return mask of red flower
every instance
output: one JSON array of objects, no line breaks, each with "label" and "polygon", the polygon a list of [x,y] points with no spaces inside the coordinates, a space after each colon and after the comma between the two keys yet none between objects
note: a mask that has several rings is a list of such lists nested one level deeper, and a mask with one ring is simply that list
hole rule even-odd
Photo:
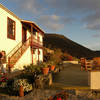
[{"label": "red flower", "polygon": [[62,100],[61,97],[58,97],[57,100]]}]

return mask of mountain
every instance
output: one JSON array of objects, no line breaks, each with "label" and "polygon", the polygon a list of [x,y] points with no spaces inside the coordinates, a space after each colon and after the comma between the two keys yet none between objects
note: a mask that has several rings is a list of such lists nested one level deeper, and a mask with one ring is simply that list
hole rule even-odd
[{"label": "mountain", "polygon": [[100,52],[98,51],[94,51],[87,48],[73,41],[62,35],[56,34],[45,34],[44,37],[44,47],[46,47],[52,49],[58,48],[62,50],[64,52],[68,53],[73,56],[79,58],[81,57],[92,58],[96,56],[98,53],[100,56]]}]

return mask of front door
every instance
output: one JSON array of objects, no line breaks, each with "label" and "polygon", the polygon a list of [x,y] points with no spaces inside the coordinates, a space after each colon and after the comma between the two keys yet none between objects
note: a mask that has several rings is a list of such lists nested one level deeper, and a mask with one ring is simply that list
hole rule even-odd
[{"label": "front door", "polygon": [[22,43],[26,42],[27,38],[27,31],[23,26],[22,28]]}]

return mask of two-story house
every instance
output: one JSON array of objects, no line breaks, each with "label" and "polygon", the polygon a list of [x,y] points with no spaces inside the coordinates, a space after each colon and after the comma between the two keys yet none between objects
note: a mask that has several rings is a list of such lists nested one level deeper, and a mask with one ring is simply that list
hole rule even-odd
[{"label": "two-story house", "polygon": [[11,71],[16,70],[23,69],[23,66],[26,65],[32,64],[36,64],[41,61],[43,61],[43,39],[44,31],[37,25],[34,22],[30,21],[23,20],[21,19],[12,12],[6,8],[2,5],[0,3],[0,62],[1,64],[5,64],[7,70]]}]

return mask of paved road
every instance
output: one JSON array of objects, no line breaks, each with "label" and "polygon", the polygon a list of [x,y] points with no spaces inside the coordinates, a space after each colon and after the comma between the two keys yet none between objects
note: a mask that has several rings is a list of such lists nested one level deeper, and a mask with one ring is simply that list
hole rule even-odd
[{"label": "paved road", "polygon": [[65,64],[67,65],[63,65],[65,66],[64,69],[63,68],[60,72],[53,75],[54,79],[53,82],[53,86],[56,87],[61,87],[59,86],[64,87],[87,87],[85,88],[89,87],[88,84],[88,72],[84,71],[81,71],[80,69],[80,65],[69,64]]}]

